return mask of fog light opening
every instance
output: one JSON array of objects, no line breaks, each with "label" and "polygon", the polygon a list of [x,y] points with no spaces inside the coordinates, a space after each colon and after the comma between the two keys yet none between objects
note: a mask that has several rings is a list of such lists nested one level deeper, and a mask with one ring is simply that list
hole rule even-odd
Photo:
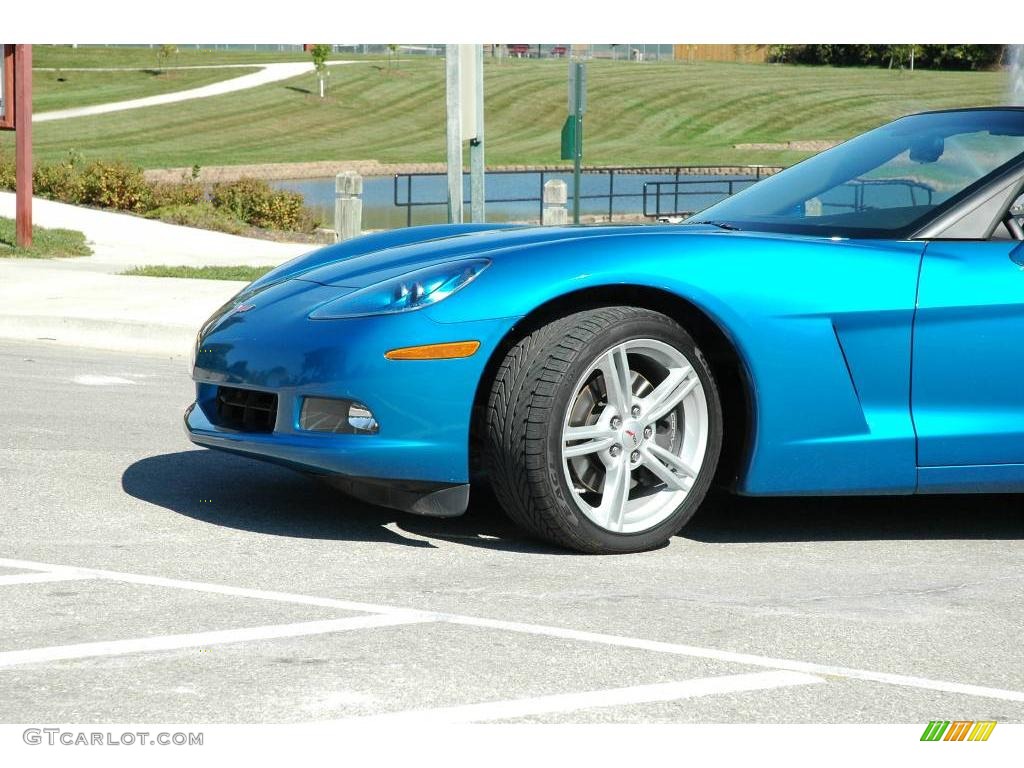
[{"label": "fog light opening", "polygon": [[343,434],[376,434],[379,430],[379,425],[371,409],[363,403],[348,399],[313,397],[304,397],[298,424],[302,430]]},{"label": "fog light opening", "polygon": [[363,404],[354,401],[349,407],[348,418],[348,422],[351,427],[358,432],[377,433],[379,430],[379,426],[371,410]]}]

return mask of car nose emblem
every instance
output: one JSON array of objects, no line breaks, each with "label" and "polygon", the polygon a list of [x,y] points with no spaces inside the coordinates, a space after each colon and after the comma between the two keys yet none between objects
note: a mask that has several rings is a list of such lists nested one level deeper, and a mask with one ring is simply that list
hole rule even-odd
[{"label": "car nose emblem", "polygon": [[234,313],[242,313],[247,312],[255,308],[256,305],[245,303],[239,305],[234,309]]}]

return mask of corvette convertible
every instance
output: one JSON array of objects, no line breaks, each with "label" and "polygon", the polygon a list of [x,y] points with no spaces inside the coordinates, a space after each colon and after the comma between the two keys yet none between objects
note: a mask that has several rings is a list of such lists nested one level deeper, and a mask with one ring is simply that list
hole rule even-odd
[{"label": "corvette convertible", "polygon": [[346,493],[377,504],[424,515],[455,516],[467,510],[471,484],[488,483],[508,515],[535,536],[587,553],[642,551],[662,544],[693,517],[713,482],[748,496],[1024,492],[1024,210],[1024,108],[979,108],[915,114],[886,124],[769,177],[675,225],[564,227],[479,225],[425,226],[373,234],[300,256],[249,285],[210,318],[197,337],[193,368],[197,396],[184,418],[194,443],[264,459],[327,478]]}]

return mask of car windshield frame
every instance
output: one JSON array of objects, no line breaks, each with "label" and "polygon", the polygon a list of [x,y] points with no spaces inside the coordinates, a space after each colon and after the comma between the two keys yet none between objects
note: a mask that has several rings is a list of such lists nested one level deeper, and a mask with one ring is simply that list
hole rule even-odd
[{"label": "car windshield frame", "polygon": [[[729,212],[745,201],[760,196],[764,191],[763,184],[782,177],[808,173],[808,166],[820,164],[822,158],[836,152],[847,152],[858,143],[883,131],[898,130],[900,123],[919,118],[942,115],[973,115],[1001,113],[988,130],[997,129],[996,122],[1011,115],[1020,122],[1019,134],[1000,134],[997,130],[993,135],[1024,135],[1024,107],[984,107],[926,112],[906,116],[854,137],[830,149],[812,156],[697,213],[684,221],[683,225],[711,224],[727,229],[800,235],[828,238],[908,240],[994,182],[1024,171],[1024,143],[1021,151],[939,203],[929,207],[919,216],[893,227],[852,226],[833,222],[812,223],[815,217],[793,216],[790,220],[780,216],[775,220],[767,221],[762,218],[744,218]],[[858,175],[820,191],[831,191],[858,179]],[[814,194],[822,180],[811,179],[805,188]],[[890,161],[886,160],[860,173],[868,173]],[[987,129],[981,124],[979,132]]]}]

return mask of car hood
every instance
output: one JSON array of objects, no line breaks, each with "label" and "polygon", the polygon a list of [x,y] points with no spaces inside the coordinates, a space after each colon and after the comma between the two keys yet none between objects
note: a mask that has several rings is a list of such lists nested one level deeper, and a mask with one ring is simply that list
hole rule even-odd
[{"label": "car hood", "polygon": [[443,238],[389,246],[353,255],[339,250],[336,259],[328,256],[312,268],[295,275],[294,279],[325,285],[357,289],[420,268],[465,258],[512,258],[525,249],[552,243],[599,238],[671,234],[678,235],[714,232],[716,228],[703,226],[661,227],[647,225],[630,227],[615,226],[599,227],[529,227],[472,232]]}]

